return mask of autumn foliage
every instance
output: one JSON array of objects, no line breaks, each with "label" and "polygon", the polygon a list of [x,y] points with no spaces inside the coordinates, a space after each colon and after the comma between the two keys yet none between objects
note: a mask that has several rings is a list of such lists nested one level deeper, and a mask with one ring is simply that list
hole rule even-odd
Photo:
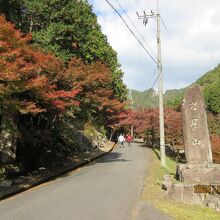
[{"label": "autumn foliage", "polygon": [[[145,141],[150,145],[158,145],[159,141],[159,110],[157,109],[142,109],[144,110],[139,110],[133,112],[129,110],[121,113],[120,118],[121,126],[129,126],[133,125],[136,133],[138,135],[144,137]],[[172,148],[179,149],[179,148],[183,148],[183,140],[181,120],[181,113],[176,111],[176,110],[169,108],[165,108],[164,114],[165,128],[165,132],[166,144]]]},{"label": "autumn foliage", "polygon": [[63,66],[62,62],[54,57],[53,55],[34,50],[29,44],[30,36],[23,36],[19,31],[14,29],[14,26],[6,21],[4,17],[0,17],[0,26],[1,24],[0,33],[0,89],[1,109],[7,111],[9,110],[23,114],[36,114],[47,111],[51,111],[53,110],[58,112],[63,110],[71,104],[77,104],[72,101],[77,94],[79,90],[72,89],[66,90],[58,88],[57,78],[63,70]]},{"label": "autumn foliage", "polygon": [[90,119],[92,118],[99,121],[100,124],[111,126],[113,122],[112,121],[118,114],[125,105],[114,97],[114,92],[111,86],[112,81],[110,71],[103,63],[97,62],[89,64],[85,64],[82,60],[74,58],[70,61],[64,77],[68,84],[72,84],[73,88],[75,88],[80,91],[78,95],[80,102],[80,116],[83,116],[84,119]]},{"label": "autumn foliage", "polygon": [[85,64],[82,60],[74,58],[69,63],[66,69],[61,60],[57,59],[53,55],[34,50],[29,44],[30,36],[24,36],[2,17],[0,17],[0,22],[1,26],[0,33],[0,65],[1,69],[0,76],[0,95],[2,108],[8,109],[13,108],[22,114],[35,114],[47,111],[53,111],[62,112],[66,107],[73,106],[80,106],[82,111],[87,111],[87,114],[96,114],[102,112],[110,115],[118,111],[123,105],[119,101],[114,98],[114,93],[111,87],[111,80],[110,71],[105,65],[100,62],[89,64]]},{"label": "autumn foliage", "polygon": [[216,135],[211,135],[211,141],[212,151],[213,159],[214,163],[220,163],[220,136]]},{"label": "autumn foliage", "polygon": [[24,35],[18,30],[2,16],[0,16],[0,116],[1,130],[7,130],[8,133],[12,140],[16,139],[17,155],[27,161],[27,157],[33,165],[32,158],[40,158],[40,155],[44,155],[48,148],[55,148],[59,152],[64,152],[66,146],[72,147],[74,140],[66,138],[66,134],[62,133],[73,127],[75,118],[83,123],[90,122],[98,126],[102,125],[105,128],[111,127],[118,118],[118,114],[124,106],[124,103],[115,98],[115,93],[112,87],[112,82],[111,70],[102,63],[98,61],[93,63],[87,64],[78,58],[72,58],[69,63],[65,63],[50,53],[47,53],[33,47],[30,35]]}]

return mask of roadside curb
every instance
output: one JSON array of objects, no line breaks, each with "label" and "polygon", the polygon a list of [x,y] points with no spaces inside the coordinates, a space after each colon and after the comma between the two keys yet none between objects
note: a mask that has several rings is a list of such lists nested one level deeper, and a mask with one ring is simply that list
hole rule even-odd
[{"label": "roadside curb", "polygon": [[72,166],[71,165],[69,166],[63,167],[55,171],[52,171],[51,175],[43,177],[38,177],[40,178],[30,183],[29,185],[20,187],[18,186],[13,186],[7,189],[3,192],[0,192],[0,201],[1,201],[15,195],[28,190],[35,187],[47,182],[51,181],[69,172],[73,171],[90,163],[106,155],[111,152],[115,148],[116,144],[114,144],[109,151],[101,153],[101,154],[92,158],[90,158],[83,162],[76,164]]}]

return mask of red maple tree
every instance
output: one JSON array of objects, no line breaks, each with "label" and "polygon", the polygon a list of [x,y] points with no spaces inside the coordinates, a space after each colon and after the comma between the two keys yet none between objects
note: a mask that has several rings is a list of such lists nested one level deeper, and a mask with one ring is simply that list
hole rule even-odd
[{"label": "red maple tree", "polygon": [[[159,110],[155,108],[153,109],[142,109],[135,111],[132,112],[131,110],[123,111],[120,115],[120,126],[124,126],[124,127],[133,125],[135,130],[136,135],[144,137],[145,141],[151,145],[160,143],[159,142]],[[165,134],[166,144],[173,148],[183,148],[183,140],[181,120],[181,113],[173,109],[169,108],[165,108],[164,113],[165,130]]]},{"label": "red maple tree", "polygon": [[63,70],[63,63],[52,55],[34,50],[29,44],[30,36],[25,36],[13,27],[15,26],[6,21],[4,17],[0,15],[0,90],[1,110],[18,112],[22,114],[35,114],[47,111],[55,110],[55,111],[59,112],[64,110],[66,106],[79,104],[74,99],[79,90],[71,89],[66,90],[58,88],[58,80]]},{"label": "red maple tree", "polygon": [[86,64],[80,59],[73,58],[70,62],[65,75],[65,79],[68,84],[72,84],[73,87],[79,90],[78,97],[80,101],[80,107],[81,111],[80,113],[83,118],[91,118],[90,116],[98,120],[102,120],[102,124],[109,126],[113,125],[116,119],[118,114],[121,110],[125,104],[115,98],[113,90],[111,86],[111,76],[110,69],[106,67],[103,63],[97,62],[90,64]]}]

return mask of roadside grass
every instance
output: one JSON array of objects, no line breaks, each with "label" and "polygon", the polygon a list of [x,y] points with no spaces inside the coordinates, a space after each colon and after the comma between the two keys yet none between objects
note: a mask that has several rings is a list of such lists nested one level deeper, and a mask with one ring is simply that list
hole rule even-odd
[{"label": "roadside grass", "polygon": [[216,220],[220,219],[220,212],[218,212],[208,208],[196,205],[193,205],[177,202],[172,201],[165,198],[165,191],[161,189],[161,185],[163,178],[165,174],[175,175],[176,163],[172,158],[166,156],[167,167],[161,167],[160,162],[157,156],[159,155],[159,151],[155,150],[152,156],[152,159],[150,167],[150,171],[145,181],[145,185],[142,196],[142,199],[147,202],[150,203],[157,208],[177,220]]}]

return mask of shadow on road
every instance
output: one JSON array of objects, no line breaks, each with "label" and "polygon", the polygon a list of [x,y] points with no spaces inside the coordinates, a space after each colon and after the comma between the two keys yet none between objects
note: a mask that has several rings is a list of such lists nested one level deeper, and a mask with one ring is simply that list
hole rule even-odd
[{"label": "shadow on road", "polygon": [[157,156],[158,160],[160,160],[160,155],[159,154],[155,149],[155,147],[149,146],[145,143],[139,143],[138,147],[148,148],[152,149],[156,156]]},{"label": "shadow on road", "polygon": [[138,143],[138,147],[142,147],[147,148],[148,146],[144,143]]},{"label": "shadow on road", "polygon": [[127,162],[131,160],[127,160],[122,158],[121,159],[122,153],[118,152],[112,152],[110,153],[106,156],[96,161],[96,163],[101,163],[116,162]]}]

